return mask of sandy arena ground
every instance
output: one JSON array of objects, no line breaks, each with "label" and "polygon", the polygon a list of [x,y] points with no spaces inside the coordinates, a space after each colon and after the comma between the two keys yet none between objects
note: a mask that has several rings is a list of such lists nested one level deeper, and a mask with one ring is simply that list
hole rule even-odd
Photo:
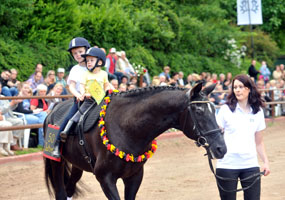
[{"label": "sandy arena ground", "polygon": [[[158,149],[154,156],[149,160],[145,166],[145,173],[143,181],[137,196],[137,200],[146,200],[150,199],[157,200],[219,200],[218,192],[213,174],[212,174],[208,165],[207,158],[203,156],[205,150],[194,145],[193,141],[188,139],[184,136],[172,138],[162,138],[158,140]],[[43,160],[12,162],[0,165],[0,200],[27,200],[52,199],[48,195],[44,180]],[[268,127],[264,134],[264,139],[269,159],[270,160],[271,174],[266,177],[262,177],[262,200],[285,200],[285,147],[285,120],[285,119],[267,123]],[[74,199],[93,199],[102,200],[106,199],[99,185],[94,176],[90,173],[84,173],[81,179],[88,189],[83,196]],[[122,200],[124,194],[122,181],[120,179],[117,183]],[[238,193],[238,199],[242,200],[242,193]]]}]

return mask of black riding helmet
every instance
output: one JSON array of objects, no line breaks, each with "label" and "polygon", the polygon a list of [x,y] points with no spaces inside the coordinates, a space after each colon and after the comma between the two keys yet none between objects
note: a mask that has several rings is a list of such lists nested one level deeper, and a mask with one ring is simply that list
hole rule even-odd
[{"label": "black riding helmet", "polygon": [[80,37],[75,37],[77,38],[74,38],[70,41],[68,50],[72,56],[71,50],[74,48],[81,47],[85,47],[86,51],[90,48],[90,45],[88,41],[84,38]]},{"label": "black riding helmet", "polygon": [[[87,62],[86,65],[87,69],[92,72],[96,67],[101,67],[105,66],[106,59],[106,55],[103,50],[102,50],[99,48],[92,47],[87,50],[86,54],[81,55],[85,60],[86,63],[86,57],[89,56],[97,57],[97,60],[94,66],[90,70],[87,66]],[[102,63],[101,65],[98,64],[101,59]]]}]

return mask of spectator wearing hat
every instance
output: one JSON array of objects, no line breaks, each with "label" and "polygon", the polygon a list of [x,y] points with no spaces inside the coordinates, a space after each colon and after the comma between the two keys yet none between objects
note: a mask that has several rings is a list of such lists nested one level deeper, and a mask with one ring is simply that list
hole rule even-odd
[{"label": "spectator wearing hat", "polygon": [[130,76],[131,77],[136,75],[135,71],[133,67],[130,63],[128,59],[126,57],[125,51],[120,51],[122,52],[117,52],[118,59],[116,65],[116,71],[120,72],[127,76],[130,80]]},{"label": "spectator wearing hat", "polygon": [[60,84],[64,87],[63,88],[61,95],[66,95],[68,94],[67,90],[66,86],[67,88],[67,84],[65,78],[64,80],[65,73],[65,69],[63,68],[59,68],[57,69],[56,84],[60,83],[58,84]]},{"label": "spectator wearing hat", "polygon": [[57,70],[56,83],[59,83],[63,85],[63,87],[66,87],[67,84],[64,78],[65,74],[65,69],[63,68],[58,68]]}]

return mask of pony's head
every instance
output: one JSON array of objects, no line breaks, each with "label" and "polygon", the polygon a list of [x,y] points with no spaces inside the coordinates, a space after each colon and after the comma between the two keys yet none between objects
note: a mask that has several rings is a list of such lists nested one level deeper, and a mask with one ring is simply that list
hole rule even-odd
[{"label": "pony's head", "polygon": [[188,106],[182,117],[180,121],[181,127],[182,125],[182,130],[186,136],[196,141],[197,145],[205,147],[211,154],[212,158],[222,158],[227,150],[223,136],[222,131],[219,127],[216,121],[215,114],[215,108],[213,104],[209,101],[208,96],[214,89],[216,85],[214,84],[207,87],[202,90],[202,83],[196,85],[190,90],[186,94],[188,101]]}]

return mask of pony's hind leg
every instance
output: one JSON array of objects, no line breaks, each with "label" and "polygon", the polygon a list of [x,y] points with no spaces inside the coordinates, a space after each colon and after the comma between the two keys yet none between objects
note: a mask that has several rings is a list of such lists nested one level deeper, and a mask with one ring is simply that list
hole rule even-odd
[{"label": "pony's hind leg", "polygon": [[134,200],[136,197],[136,195],[141,184],[143,177],[143,166],[137,173],[130,177],[122,179],[125,185],[125,200]]},{"label": "pony's hind leg", "polygon": [[72,165],[71,173],[68,181],[66,185],[66,189],[67,197],[72,197],[76,191],[76,183],[80,180],[81,176],[82,178],[83,170],[80,169],[73,166]]}]

